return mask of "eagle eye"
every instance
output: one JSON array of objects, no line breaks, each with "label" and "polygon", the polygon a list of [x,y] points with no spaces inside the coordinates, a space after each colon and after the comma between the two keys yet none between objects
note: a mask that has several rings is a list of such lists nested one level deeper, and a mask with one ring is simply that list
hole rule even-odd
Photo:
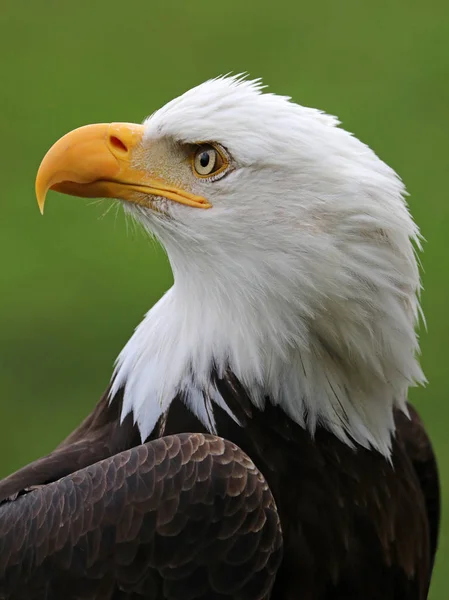
[{"label": "eagle eye", "polygon": [[199,178],[214,179],[218,176],[224,174],[229,166],[229,160],[224,151],[215,144],[207,143],[198,143],[192,157],[192,168],[194,175]]}]

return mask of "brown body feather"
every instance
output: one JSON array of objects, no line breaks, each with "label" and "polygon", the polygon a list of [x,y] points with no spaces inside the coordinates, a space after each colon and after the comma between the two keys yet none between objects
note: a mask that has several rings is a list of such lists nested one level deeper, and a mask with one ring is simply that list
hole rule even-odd
[{"label": "brown body feather", "polygon": [[262,413],[252,405],[232,373],[215,383],[242,426],[236,424],[223,409],[214,408],[218,433],[232,443],[205,434],[203,427],[178,398],[143,446],[130,416],[120,426],[121,397],[108,404],[106,393],[91,415],[52,454],[28,466],[0,482],[0,598],[14,600],[45,598],[89,599],[158,598],[264,598],[308,600],[421,600],[426,599],[438,534],[439,506],[438,476],[432,448],[417,413],[411,408],[411,420],[398,412],[391,464],[375,451],[350,448],[321,428],[313,438],[269,402]]}]

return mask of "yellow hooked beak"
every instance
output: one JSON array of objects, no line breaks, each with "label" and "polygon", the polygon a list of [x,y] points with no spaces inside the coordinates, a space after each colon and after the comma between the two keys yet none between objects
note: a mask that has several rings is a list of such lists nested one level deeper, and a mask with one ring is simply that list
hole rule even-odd
[{"label": "yellow hooked beak", "polygon": [[41,213],[43,213],[46,196],[49,189],[75,196],[95,198],[116,198],[151,208],[151,196],[163,197],[188,206],[200,208],[210,208],[211,204],[206,199],[169,184],[159,177],[151,176],[146,172],[133,167],[131,160],[134,149],[142,142],[144,125],[122,123],[88,125],[77,129],[65,135],[52,146],[43,159],[36,176],[36,196]]}]

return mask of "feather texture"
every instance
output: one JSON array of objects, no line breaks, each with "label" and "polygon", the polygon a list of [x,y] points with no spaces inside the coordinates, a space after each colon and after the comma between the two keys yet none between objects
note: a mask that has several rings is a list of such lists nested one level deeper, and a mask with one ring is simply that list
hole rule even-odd
[{"label": "feather texture", "polygon": [[[437,540],[439,515],[438,477],[432,448],[418,415],[410,406],[411,420],[395,410],[396,434],[392,450],[392,466],[378,452],[361,448],[355,451],[318,425],[314,439],[279,408],[268,402],[265,411],[258,411],[232,372],[221,379],[215,373],[214,382],[229,409],[237,414],[241,426],[225,410],[213,404],[215,426],[230,442],[206,435],[206,429],[177,397],[147,442],[140,446],[138,431],[129,418],[119,426],[120,398],[108,405],[106,393],[92,414],[52,453],[0,482],[0,599],[5,600],[88,600],[126,600],[174,598],[210,599],[271,597],[277,600],[346,600],[353,597],[368,600],[426,600]],[[198,434],[183,434],[187,429]]]},{"label": "feather texture", "polygon": [[120,589],[124,597],[155,599],[164,598],[230,598],[243,600],[268,598],[281,557],[281,536],[279,520],[273,499],[263,478],[245,454],[233,444],[220,438],[199,434],[185,434],[165,437],[118,454],[73,473],[55,482],[35,488],[0,506],[0,597],[12,600],[67,597],[109,599]]}]

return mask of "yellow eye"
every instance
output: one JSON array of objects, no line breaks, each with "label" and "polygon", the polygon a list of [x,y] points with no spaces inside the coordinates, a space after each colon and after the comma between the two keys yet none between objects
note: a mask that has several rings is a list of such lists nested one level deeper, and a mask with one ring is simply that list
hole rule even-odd
[{"label": "yellow eye", "polygon": [[203,178],[213,177],[224,171],[228,166],[228,162],[226,158],[216,147],[211,144],[202,144],[197,147],[193,157],[192,165],[194,174],[198,177]]}]

